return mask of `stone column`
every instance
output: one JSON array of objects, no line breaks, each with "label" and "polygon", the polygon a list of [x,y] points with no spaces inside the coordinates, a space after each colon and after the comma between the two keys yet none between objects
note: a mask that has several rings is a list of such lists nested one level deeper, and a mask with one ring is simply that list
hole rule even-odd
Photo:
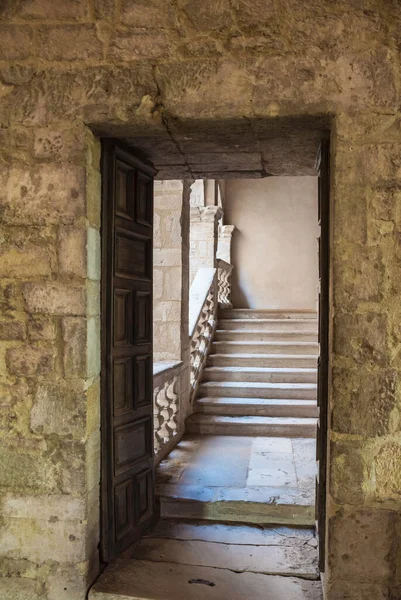
[{"label": "stone column", "polygon": [[332,147],[332,303],[333,345],[331,359],[330,436],[328,486],[328,547],[325,580],[328,600],[375,598],[379,600],[399,597],[401,581],[401,468],[400,410],[401,402],[401,302],[401,256],[400,247],[401,225],[401,133],[399,116],[366,113],[349,115],[341,114],[336,116]]},{"label": "stone column", "polygon": [[218,221],[223,215],[221,208],[214,206],[209,206],[205,207],[191,207],[190,214],[190,282],[191,284],[197,272],[200,267],[216,267],[216,259],[218,236]]},{"label": "stone column", "polygon": [[100,301],[100,145],[84,125],[65,125],[3,131],[4,153],[11,166],[2,168],[0,186],[2,213],[0,265],[0,300],[2,307],[0,327],[0,370],[1,388],[0,467],[1,507],[0,548],[7,553],[7,583],[1,588],[9,598],[40,598],[45,588],[47,600],[83,600],[88,587],[98,574],[100,450]]},{"label": "stone column", "polygon": [[225,261],[231,265],[231,250],[232,238],[236,228],[234,225],[224,225],[219,227],[218,235],[217,258]]}]

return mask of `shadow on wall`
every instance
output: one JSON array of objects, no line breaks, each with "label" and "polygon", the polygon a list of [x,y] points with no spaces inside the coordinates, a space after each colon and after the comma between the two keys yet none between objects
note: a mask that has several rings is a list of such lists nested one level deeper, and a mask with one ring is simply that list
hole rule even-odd
[{"label": "shadow on wall", "polygon": [[239,225],[237,225],[232,245],[232,263],[234,266],[232,273],[232,290],[235,290],[235,296],[232,297],[234,307],[239,308],[254,308],[254,300],[251,291],[252,287],[247,280],[247,273],[245,272],[240,276],[240,270],[241,266],[240,257],[241,254],[239,250],[242,244],[241,236],[243,238],[244,236]]}]

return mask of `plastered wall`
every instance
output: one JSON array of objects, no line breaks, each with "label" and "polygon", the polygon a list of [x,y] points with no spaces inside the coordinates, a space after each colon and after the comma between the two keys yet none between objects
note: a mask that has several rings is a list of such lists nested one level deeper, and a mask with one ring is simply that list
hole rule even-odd
[{"label": "plastered wall", "polygon": [[285,309],[316,309],[318,270],[317,239],[319,234],[317,202],[317,177],[273,177],[257,180],[226,180],[225,222],[237,226],[232,245],[232,263],[234,267],[232,278],[232,302],[235,307]]}]

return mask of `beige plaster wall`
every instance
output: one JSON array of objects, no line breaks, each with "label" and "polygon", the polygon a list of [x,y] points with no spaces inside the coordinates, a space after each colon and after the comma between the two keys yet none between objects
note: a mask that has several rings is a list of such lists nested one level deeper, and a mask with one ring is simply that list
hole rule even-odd
[{"label": "beige plaster wall", "polygon": [[258,180],[227,180],[224,218],[225,222],[236,226],[236,231],[233,237],[231,261],[234,266],[232,277],[232,302],[235,307],[255,308],[312,309],[316,308],[318,273],[317,238],[319,234],[317,199],[317,177],[271,177]]}]

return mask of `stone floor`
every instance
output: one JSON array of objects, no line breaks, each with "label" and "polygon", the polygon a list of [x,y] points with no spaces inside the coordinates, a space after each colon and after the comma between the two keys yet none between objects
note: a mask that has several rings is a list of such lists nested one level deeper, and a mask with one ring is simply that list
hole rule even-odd
[{"label": "stone floor", "polygon": [[322,600],[321,583],[319,579],[317,545],[313,527],[314,519],[315,440],[306,438],[284,438],[187,435],[159,466],[156,477],[156,492],[159,496],[162,518],[151,531],[147,533],[126,558],[113,561],[90,592],[89,600]]},{"label": "stone floor", "polygon": [[159,466],[156,478],[156,493],[160,496],[162,516],[202,519],[251,522],[263,524],[272,523],[313,526],[314,522],[315,448],[315,440],[307,438],[280,438],[233,436],[205,436],[187,435]]}]

